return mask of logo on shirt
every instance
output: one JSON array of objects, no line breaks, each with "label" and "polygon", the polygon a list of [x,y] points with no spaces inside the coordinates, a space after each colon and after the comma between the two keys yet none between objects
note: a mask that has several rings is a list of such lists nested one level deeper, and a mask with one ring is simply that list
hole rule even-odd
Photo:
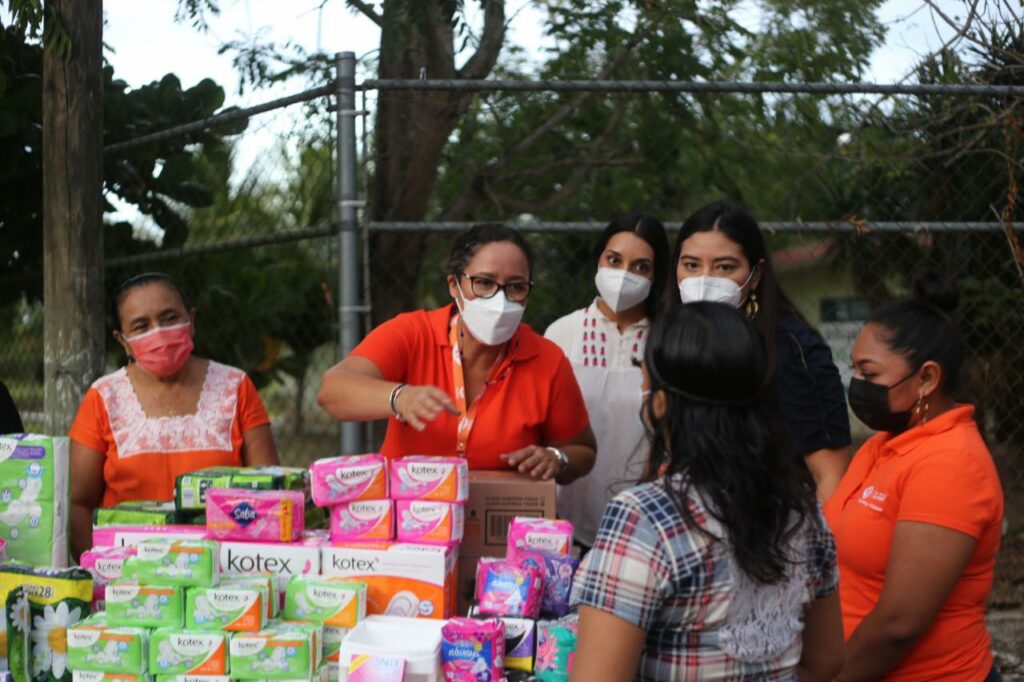
[{"label": "logo on shirt", "polygon": [[882,505],[887,498],[887,494],[883,491],[877,490],[872,486],[868,486],[862,491],[860,499],[858,501],[860,504],[878,512],[884,511]]},{"label": "logo on shirt", "polygon": [[233,508],[231,514],[232,517],[240,526],[245,527],[255,520],[257,516],[257,511],[247,502],[242,502]]}]

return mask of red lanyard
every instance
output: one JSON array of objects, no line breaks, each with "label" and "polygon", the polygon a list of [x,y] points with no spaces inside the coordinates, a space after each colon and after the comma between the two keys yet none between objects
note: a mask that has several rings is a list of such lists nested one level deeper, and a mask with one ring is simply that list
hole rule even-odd
[{"label": "red lanyard", "polygon": [[455,393],[455,403],[460,416],[457,429],[457,456],[465,457],[470,434],[474,425],[482,396],[492,381],[491,377],[499,370],[504,369],[505,374],[511,367],[503,368],[503,360],[507,357],[504,348],[495,361],[489,376],[482,389],[471,404],[467,406],[466,384],[461,352],[459,346],[459,337],[458,328],[459,316],[454,315],[450,328],[450,341],[452,348],[453,378]]}]

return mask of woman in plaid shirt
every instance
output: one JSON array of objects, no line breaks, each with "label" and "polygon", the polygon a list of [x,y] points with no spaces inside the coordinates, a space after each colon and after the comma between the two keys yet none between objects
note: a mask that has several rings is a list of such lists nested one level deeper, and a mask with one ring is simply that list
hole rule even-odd
[{"label": "woman in plaid shirt", "polygon": [[740,311],[722,304],[696,303],[677,307],[653,325],[642,365],[647,398],[641,413],[652,446],[645,482],[616,496],[606,509],[593,547],[576,576],[572,600],[580,606],[579,642],[571,678],[573,682],[724,680],[831,680],[842,666],[843,648],[834,541],[821,516],[809,472],[792,457],[766,387],[766,359],[761,336]]}]

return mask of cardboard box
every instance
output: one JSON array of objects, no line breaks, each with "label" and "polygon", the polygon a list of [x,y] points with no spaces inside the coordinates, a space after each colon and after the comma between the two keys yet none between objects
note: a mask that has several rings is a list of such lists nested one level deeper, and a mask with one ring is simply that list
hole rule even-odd
[{"label": "cardboard box", "polygon": [[469,498],[465,506],[465,522],[464,535],[460,550],[464,556],[505,556],[508,527],[514,517],[521,516],[553,519],[556,515],[556,485],[553,480],[539,481],[528,476],[509,471],[471,471]]}]

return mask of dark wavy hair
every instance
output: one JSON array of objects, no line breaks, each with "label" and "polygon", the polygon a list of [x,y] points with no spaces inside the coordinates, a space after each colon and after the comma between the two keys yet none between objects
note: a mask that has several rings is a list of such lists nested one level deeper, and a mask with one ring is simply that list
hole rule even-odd
[{"label": "dark wavy hair", "polygon": [[652,396],[661,390],[668,404],[662,417],[656,417],[650,398],[644,407],[645,419],[650,426],[651,453],[645,481],[661,481],[688,525],[698,527],[687,499],[692,491],[699,494],[710,514],[722,524],[739,567],[756,582],[769,585],[782,579],[790,560],[787,550],[789,540],[806,522],[819,523],[813,480],[791,449],[769,391],[765,391],[766,350],[760,333],[744,314],[728,305],[702,302],[676,306],[653,324],[644,355]]},{"label": "dark wavy hair", "polygon": [[640,213],[631,213],[613,219],[602,232],[595,245],[593,256],[595,263],[599,263],[608,243],[614,235],[623,232],[630,232],[644,241],[652,248],[654,255],[652,287],[645,303],[646,316],[653,321],[659,315],[664,288],[669,276],[670,261],[668,236],[663,224],[652,216]]},{"label": "dark wavy hair", "polygon": [[487,244],[501,242],[510,242],[519,248],[527,259],[530,279],[532,280],[534,269],[534,256],[532,248],[519,231],[500,223],[483,223],[474,226],[458,235],[454,241],[446,265],[446,273],[457,278],[463,273],[469,262],[480,248]]},{"label": "dark wavy hair", "polygon": [[[678,264],[683,243],[692,235],[699,232],[719,231],[739,246],[752,269],[763,261],[761,276],[757,287],[752,291],[757,295],[759,308],[754,320],[757,327],[762,333],[767,349],[767,368],[766,378],[770,381],[777,374],[779,367],[778,337],[780,321],[786,318],[794,318],[806,324],[805,319],[783,290],[774,271],[762,230],[754,217],[740,205],[724,201],[716,201],[698,209],[684,221],[677,236],[673,252],[673,263]],[[671,307],[681,302],[678,287],[672,286],[667,289],[666,303]],[[675,269],[671,276],[675,281]]]},{"label": "dark wavy hair", "polygon": [[123,331],[120,315],[120,309],[128,293],[134,289],[156,283],[163,284],[177,293],[181,299],[186,311],[192,311],[192,302],[185,290],[174,278],[167,274],[159,272],[148,272],[130,278],[122,283],[114,297],[112,307],[112,316],[114,329],[119,332]]}]

